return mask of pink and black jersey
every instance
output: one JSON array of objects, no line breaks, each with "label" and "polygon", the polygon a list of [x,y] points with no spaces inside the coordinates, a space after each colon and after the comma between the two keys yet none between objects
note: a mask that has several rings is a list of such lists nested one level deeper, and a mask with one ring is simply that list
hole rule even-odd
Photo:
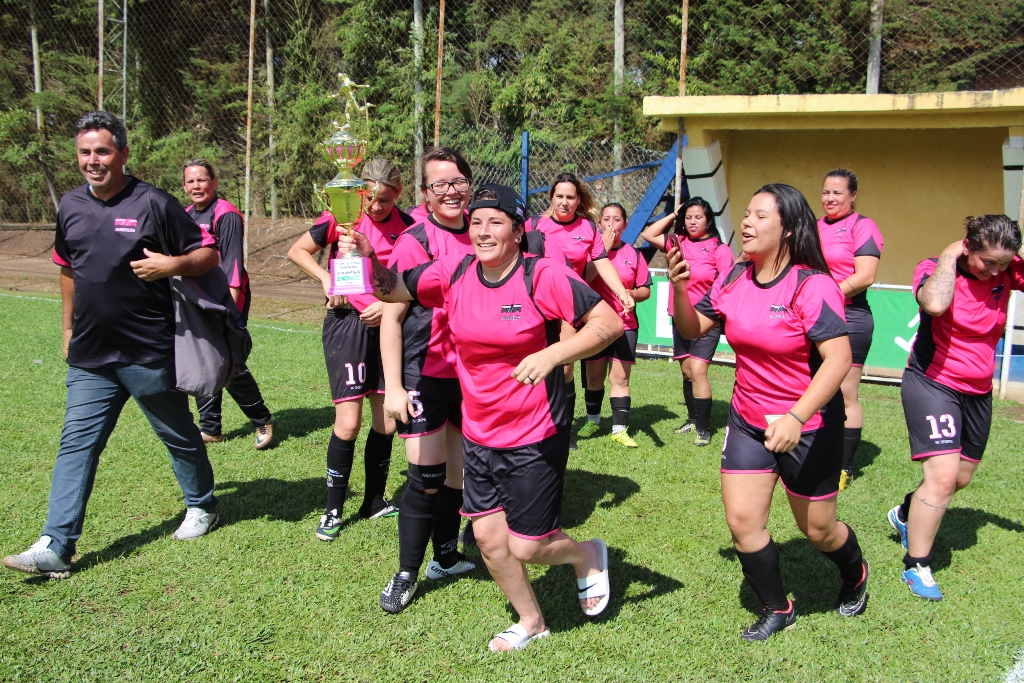
[{"label": "pink and black jersey", "polygon": [[[734,260],[731,249],[714,236],[708,236],[699,240],[681,239],[682,255],[690,267],[691,277],[687,284],[687,290],[691,305],[696,305],[705,295],[717,278],[731,270]],[[674,314],[674,288],[669,287],[668,310],[670,316]]]},{"label": "pink and black jersey", "polygon": [[[619,247],[613,247],[608,257],[615,268],[623,285],[627,291],[642,287],[650,287],[653,283],[646,260],[634,247],[628,244],[621,243]],[[620,301],[603,280],[598,276],[590,285],[616,312],[624,322],[624,330],[634,330],[640,327],[634,311],[626,315]]]},{"label": "pink and black jersey", "polygon": [[[1024,291],[1024,262],[1018,257],[1014,257],[1007,269],[989,280],[980,280],[957,266],[954,294],[949,308],[940,316],[934,317],[921,310],[919,327],[908,361],[908,367],[916,370],[933,380],[958,391],[969,394],[986,394],[992,390],[995,350],[1005,328],[1010,290]],[[937,259],[932,258],[919,262],[914,275],[915,295],[935,270]]]},{"label": "pink and black jersey", "polygon": [[[872,256],[880,259],[884,241],[876,222],[855,212],[833,222],[826,217],[820,218],[817,224],[823,253],[832,275],[837,283],[841,283],[855,273],[855,258],[859,256]],[[866,303],[866,293],[862,293],[848,301],[863,299]]]},{"label": "pink and black jersey", "polygon": [[570,262],[576,273],[582,277],[588,262],[608,257],[601,235],[593,221],[580,216],[565,224],[548,216],[533,216],[526,223],[526,232],[534,230],[544,233],[548,242],[557,246]]},{"label": "pink and black jersey", "polygon": [[[450,336],[448,315],[443,305],[433,306],[414,301],[410,305],[403,323],[403,367],[407,388],[417,383],[415,378],[453,379],[457,377],[455,349]],[[467,224],[460,230],[453,230],[438,223],[431,215],[427,220],[408,229],[396,242],[388,264],[391,269],[400,273],[433,260],[452,255],[459,256],[473,255],[474,250],[469,238]]]},{"label": "pink and black jersey", "polygon": [[[373,220],[365,213],[354,229],[367,237],[381,263],[387,263],[397,239],[413,222],[412,218],[398,209],[393,209],[386,221],[378,222]],[[309,233],[314,242],[323,249],[329,247],[329,259],[337,258],[338,249],[337,244],[339,237],[338,225],[334,217],[329,211],[325,211],[310,229]],[[348,295],[348,302],[360,313],[371,304],[378,301],[372,294]]]},{"label": "pink and black jersey", "polygon": [[229,287],[241,290],[241,295],[236,303],[240,311],[247,315],[251,294],[248,275],[244,265],[244,222],[242,214],[234,205],[222,198],[217,198],[201,211],[194,204],[187,207],[186,211],[202,230],[210,234],[214,240],[220,256],[220,268],[226,275]]},{"label": "pink and black jersey", "polygon": [[[718,279],[696,307],[697,311],[723,325],[723,330],[736,355],[736,380],[732,406],[747,423],[760,430],[767,429],[769,416],[784,416],[802,396],[821,363],[815,343],[848,334],[844,316],[844,298],[835,281],[826,274],[806,267],[791,264],[773,281],[763,284],[756,281],[752,261],[735,265],[728,274]],[[818,430],[826,421],[845,419],[841,393],[837,391],[835,397],[820,411],[806,421],[802,431]]]},{"label": "pink and black jersey", "polygon": [[520,257],[513,271],[500,282],[492,283],[484,279],[481,266],[474,256],[448,255],[404,273],[405,284],[422,307],[447,310],[452,337],[457,350],[458,376],[463,391],[464,435],[468,440],[487,447],[504,449],[537,443],[569,427],[572,408],[565,401],[563,372],[557,367],[540,384],[530,385],[517,382],[510,375],[525,357],[558,342],[561,320],[577,326],[583,316],[602,300],[572,270],[550,258]]}]

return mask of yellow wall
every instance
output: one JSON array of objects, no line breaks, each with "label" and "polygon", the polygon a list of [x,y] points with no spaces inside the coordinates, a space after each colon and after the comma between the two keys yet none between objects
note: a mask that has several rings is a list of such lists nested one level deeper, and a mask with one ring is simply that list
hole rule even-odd
[{"label": "yellow wall", "polygon": [[878,282],[889,284],[910,284],[914,268],[921,259],[938,255],[945,246],[962,235],[965,216],[1003,212],[1002,145],[1007,135],[1007,127],[917,130],[736,130],[706,135],[720,140],[734,225],[738,231],[748,200],[757,188],[769,182],[785,182],[803,191],[817,217],[822,215],[820,197],[822,174],[840,165],[857,173],[860,189],[856,209],[876,221],[884,235],[885,246],[878,273]]}]

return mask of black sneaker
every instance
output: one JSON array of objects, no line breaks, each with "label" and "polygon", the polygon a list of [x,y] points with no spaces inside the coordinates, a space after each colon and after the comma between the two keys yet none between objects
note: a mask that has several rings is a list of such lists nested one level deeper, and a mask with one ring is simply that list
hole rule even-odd
[{"label": "black sneaker", "polygon": [[869,566],[866,560],[863,560],[863,575],[860,583],[853,585],[842,583],[836,605],[836,611],[840,616],[849,617],[861,614],[866,609],[867,597],[867,584],[869,572]]},{"label": "black sneaker", "polygon": [[711,441],[711,433],[707,430],[696,428],[696,437],[693,443],[697,446],[702,447],[710,445]]},{"label": "black sneaker", "polygon": [[331,542],[337,538],[342,527],[342,520],[337,509],[327,510],[323,516],[321,516],[317,527],[315,531],[315,536],[322,541]]},{"label": "black sneaker", "polygon": [[674,430],[674,434],[683,434],[692,431],[696,428],[696,425],[692,419],[687,419],[684,423]]},{"label": "black sneaker", "polygon": [[767,640],[770,636],[779,631],[791,628],[795,625],[796,615],[793,603],[789,600],[789,610],[784,612],[771,610],[766,607],[755,623],[741,631],[741,637],[748,642],[762,641]]},{"label": "black sneaker", "polygon": [[415,593],[418,585],[412,572],[400,571],[394,575],[380,597],[380,606],[384,611],[394,614],[400,613],[408,605]]},{"label": "black sneaker", "polygon": [[364,504],[360,507],[359,514],[362,519],[376,519],[399,516],[399,508],[389,501],[385,499],[380,499],[376,506]]},{"label": "black sneaker", "polygon": [[570,433],[569,446],[569,450],[578,450],[578,446],[576,437],[575,433]]}]

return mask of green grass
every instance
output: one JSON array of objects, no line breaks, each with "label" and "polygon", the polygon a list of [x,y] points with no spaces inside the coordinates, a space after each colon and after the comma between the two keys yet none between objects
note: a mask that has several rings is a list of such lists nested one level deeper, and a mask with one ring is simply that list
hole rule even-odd
[{"label": "green grass", "polygon": [[[700,450],[673,433],[681,414],[678,368],[664,361],[639,362],[635,369],[633,423],[639,450],[623,450],[603,435],[583,442],[570,460],[562,522],[576,538],[604,537],[611,548],[612,603],[604,615],[591,622],[578,610],[570,567],[534,568],[530,572],[553,636],[511,656],[486,652],[488,638],[509,625],[514,615],[483,568],[455,582],[421,582],[421,593],[401,616],[385,615],[377,605],[378,594],[397,567],[396,520],[357,521],[355,499],[346,508],[347,523],[336,543],[321,543],[312,534],[323,506],[324,458],[332,416],[318,328],[254,320],[255,350],[250,365],[277,417],[280,446],[262,454],[253,450],[251,429],[230,399],[225,399],[225,443],[210,447],[224,527],[194,543],[173,542],[171,534],[182,517],[182,502],[165,452],[133,403],[127,407],[102,459],[73,576],[67,581],[43,581],[4,571],[0,577],[0,681],[394,681],[713,680],[960,681],[1003,680],[1020,646],[1020,605],[1024,603],[1020,446],[1024,428],[997,413],[986,459],[971,487],[956,497],[935,546],[937,577],[947,599],[937,605],[914,599],[898,581],[902,551],[883,516],[919,478],[919,467],[910,463],[897,388],[864,386],[866,425],[854,486],[839,498],[839,515],[855,528],[873,570],[868,611],[845,621],[831,611],[838,581],[835,567],[799,536],[779,488],[770,528],[781,549],[783,574],[800,615],[796,628],[758,646],[741,642],[737,631],[752,621],[755,600],[734,557],[720,501],[718,463],[732,371],[714,367],[714,445]],[[43,300],[0,296],[0,517],[0,553],[19,552],[36,539],[44,521],[49,482],[62,424],[65,366],[60,356],[60,305]],[[406,460],[396,443],[389,493],[401,482]],[[358,461],[352,487],[361,493],[363,473]]]}]

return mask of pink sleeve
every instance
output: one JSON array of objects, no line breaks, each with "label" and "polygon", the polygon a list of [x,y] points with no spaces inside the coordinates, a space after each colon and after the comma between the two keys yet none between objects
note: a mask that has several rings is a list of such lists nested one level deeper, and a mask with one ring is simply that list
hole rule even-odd
[{"label": "pink sleeve", "polygon": [[594,240],[590,248],[588,256],[591,261],[603,259],[608,257],[600,231],[596,227],[591,221],[585,220],[586,224],[594,229]]},{"label": "pink sleeve", "polygon": [[702,299],[696,303],[694,307],[696,311],[708,318],[719,323],[724,322],[725,317],[721,312],[717,304],[729,270],[717,277]]},{"label": "pink sleeve", "polygon": [[823,273],[809,276],[798,285],[798,290],[793,303],[794,313],[803,323],[804,332],[810,341],[819,342],[848,334],[845,318],[845,298],[833,278]]},{"label": "pink sleeve", "polygon": [[1008,267],[1007,272],[1010,277],[1011,285],[1012,290],[1024,291],[1024,261],[1019,256],[1015,256]]},{"label": "pink sleeve", "polygon": [[535,266],[533,300],[547,319],[552,320],[560,319],[576,326],[581,318],[602,300],[573,270],[549,259],[538,259]]},{"label": "pink sleeve", "polygon": [[390,269],[401,272],[430,261],[429,257],[417,239],[409,233],[402,233],[396,242],[387,265]]},{"label": "pink sleeve", "polygon": [[922,261],[916,267],[913,278],[913,292],[916,294],[924,282],[934,271],[938,260],[929,258]]},{"label": "pink sleeve", "polygon": [[460,256],[450,256],[430,261],[411,268],[403,272],[406,285],[410,292],[423,307],[430,308],[444,308],[447,298],[452,270],[451,266],[453,258],[456,264],[464,258]]},{"label": "pink sleeve", "polygon": [[649,287],[653,284],[648,265],[645,258],[639,251],[635,251],[637,262],[636,278],[635,279],[634,288]]},{"label": "pink sleeve", "polygon": [[853,238],[854,256],[874,256],[880,258],[882,250],[884,246],[884,240],[877,225],[872,219],[863,217],[853,225]]},{"label": "pink sleeve", "polygon": [[730,271],[732,267],[734,259],[731,249],[722,242],[716,249],[715,256],[717,274],[716,278]]}]

